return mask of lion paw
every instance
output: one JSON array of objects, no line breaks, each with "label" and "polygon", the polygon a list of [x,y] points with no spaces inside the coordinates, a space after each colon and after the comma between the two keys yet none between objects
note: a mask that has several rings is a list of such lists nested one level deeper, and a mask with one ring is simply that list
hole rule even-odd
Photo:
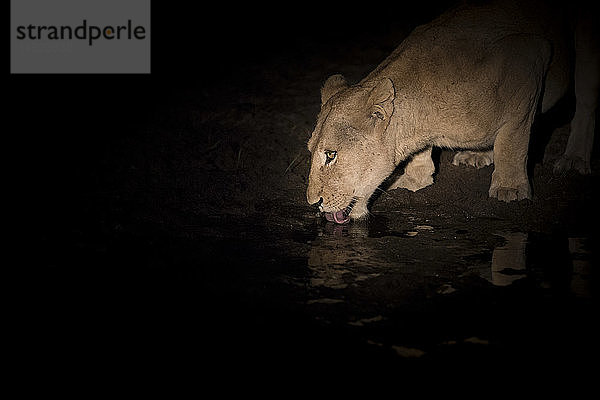
[{"label": "lion paw", "polygon": [[391,185],[389,189],[392,190],[399,188],[405,188],[409,190],[414,192],[430,185],[433,184],[433,177],[430,175],[414,176],[410,176],[406,174],[403,174]]},{"label": "lion paw", "polygon": [[528,183],[520,185],[516,188],[501,186],[491,186],[489,192],[489,197],[496,198],[501,201],[508,202],[514,201],[516,200],[531,199],[531,191],[530,187]]},{"label": "lion paw", "polygon": [[565,173],[570,170],[574,170],[578,172],[583,175],[587,175],[591,173],[590,162],[580,158],[576,157],[570,157],[563,155],[555,162],[554,167],[554,174],[561,175]]},{"label": "lion paw", "polygon": [[460,151],[455,155],[453,159],[452,164],[456,166],[463,164],[467,165],[472,166],[479,169],[492,164],[493,162],[493,151],[485,151],[481,152],[475,151]]}]

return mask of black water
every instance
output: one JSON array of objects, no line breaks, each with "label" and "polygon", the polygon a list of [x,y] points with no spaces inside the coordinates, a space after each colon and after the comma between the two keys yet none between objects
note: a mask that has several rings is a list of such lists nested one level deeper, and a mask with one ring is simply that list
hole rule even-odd
[{"label": "black water", "polygon": [[462,227],[444,228],[438,219],[403,218],[406,222],[391,230],[387,217],[374,215],[371,221],[338,226],[309,215],[304,224],[291,230],[273,226],[267,231],[255,220],[212,219],[211,236],[205,235],[207,227],[189,227],[186,237],[176,237],[152,228],[133,230],[126,226],[119,227],[108,241],[85,237],[84,233],[70,233],[80,237],[46,238],[43,257],[55,256],[56,264],[45,271],[41,279],[29,282],[38,295],[24,299],[31,311],[22,317],[29,327],[21,333],[28,344],[27,351],[43,356],[41,365],[50,368],[58,359],[73,365],[90,361],[123,372],[131,366],[153,368],[185,360],[205,365],[245,370],[259,365],[334,365],[343,367],[373,365],[393,369],[461,362],[492,364],[516,361],[520,366],[583,365],[597,356],[594,256],[591,239],[532,232],[481,232]]}]

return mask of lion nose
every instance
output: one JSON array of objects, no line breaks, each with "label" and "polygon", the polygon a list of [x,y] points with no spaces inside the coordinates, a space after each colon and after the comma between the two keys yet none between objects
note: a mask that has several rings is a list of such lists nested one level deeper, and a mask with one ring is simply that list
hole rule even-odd
[{"label": "lion nose", "polygon": [[308,203],[312,205],[315,204],[320,205],[323,201],[323,199],[321,195],[321,190],[316,190],[318,189],[311,185],[310,184],[307,190],[307,199]]},{"label": "lion nose", "polygon": [[323,199],[321,196],[317,202],[309,203],[312,205],[318,207],[320,207],[323,201]]}]

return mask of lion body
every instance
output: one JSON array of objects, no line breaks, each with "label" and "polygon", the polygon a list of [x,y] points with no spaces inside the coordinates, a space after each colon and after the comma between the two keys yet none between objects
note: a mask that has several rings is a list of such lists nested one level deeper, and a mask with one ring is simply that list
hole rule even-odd
[{"label": "lion body", "polygon": [[[326,212],[345,210],[354,218],[365,215],[367,200],[380,183],[402,162],[409,159],[405,172],[393,186],[417,190],[432,183],[433,165],[430,155],[432,145],[470,151],[470,155],[458,154],[454,164],[464,163],[479,167],[494,163],[489,195],[505,201],[532,198],[527,173],[527,157],[530,129],[537,112],[550,109],[568,90],[572,74],[572,66],[569,58],[568,21],[563,14],[522,2],[502,1],[480,6],[463,6],[450,11],[428,24],[416,28],[387,59],[356,85],[348,86],[340,75],[335,75],[326,82],[322,90],[322,108],[316,128],[309,142],[309,148],[313,154],[307,197],[312,204],[321,200],[321,209]],[[585,71],[578,78],[587,84],[584,95],[575,94],[586,102],[584,120],[589,120],[589,108],[596,108],[598,92],[597,72],[592,71],[599,64],[592,47],[588,45]],[[323,161],[322,151],[335,151],[336,160]],[[584,149],[588,165],[590,148]],[[590,132],[583,132],[586,141]]]}]

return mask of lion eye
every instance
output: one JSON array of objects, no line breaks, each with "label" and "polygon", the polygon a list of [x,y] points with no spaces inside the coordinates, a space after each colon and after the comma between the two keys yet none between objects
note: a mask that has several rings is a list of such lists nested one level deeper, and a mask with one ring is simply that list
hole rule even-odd
[{"label": "lion eye", "polygon": [[329,164],[331,162],[335,159],[337,155],[337,151],[326,150],[325,153],[326,159],[325,164]]}]

